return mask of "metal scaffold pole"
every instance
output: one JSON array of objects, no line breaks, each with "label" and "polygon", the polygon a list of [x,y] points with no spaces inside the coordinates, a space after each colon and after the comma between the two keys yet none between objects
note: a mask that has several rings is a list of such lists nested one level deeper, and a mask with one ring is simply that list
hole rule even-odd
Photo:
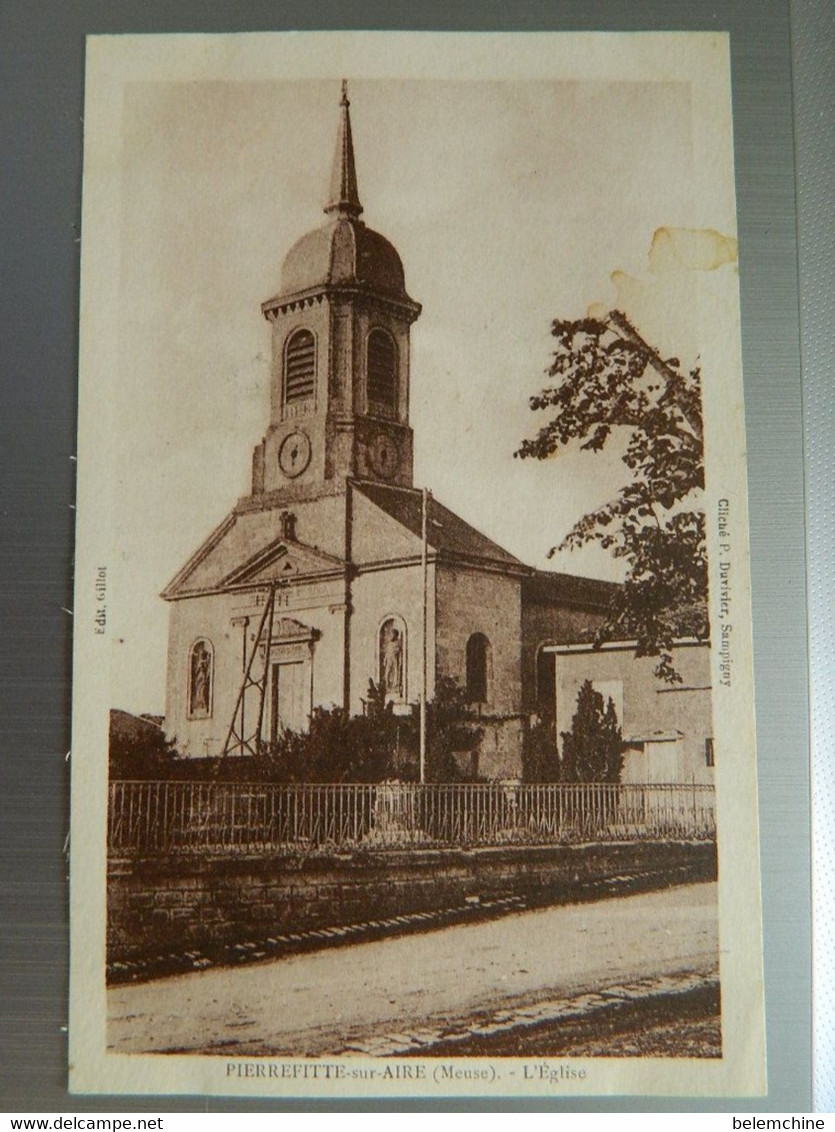
[{"label": "metal scaffold pole", "polygon": [[[271,585],[264,611],[244,675],[222,752],[224,756],[238,754],[256,755],[260,753],[269,667],[269,659],[272,637],[272,625],[275,600],[275,585]],[[259,705],[256,730],[249,735],[246,734],[245,727],[246,716],[245,709],[247,692],[252,688],[258,689]],[[262,638],[264,638],[264,659],[263,670],[258,677],[252,675]]]}]

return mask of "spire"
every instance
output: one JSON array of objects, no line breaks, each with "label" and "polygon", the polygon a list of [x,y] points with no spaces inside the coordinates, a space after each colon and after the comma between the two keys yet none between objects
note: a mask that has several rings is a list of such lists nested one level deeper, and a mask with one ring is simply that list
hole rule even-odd
[{"label": "spire", "polygon": [[359,200],[351,129],[349,109],[350,105],[347,93],[347,81],[343,79],[340,106],[341,113],[331,178],[329,203],[325,206],[325,212],[345,216],[359,217],[363,210]]}]

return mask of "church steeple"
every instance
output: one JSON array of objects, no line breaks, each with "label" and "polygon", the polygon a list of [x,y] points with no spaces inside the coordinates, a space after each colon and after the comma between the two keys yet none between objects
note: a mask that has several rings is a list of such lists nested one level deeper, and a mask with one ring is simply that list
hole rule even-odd
[{"label": "church steeple", "polygon": [[271,423],[253,458],[253,496],[279,494],[282,504],[317,490],[332,490],[349,477],[412,486],[413,441],[409,418],[409,331],[422,308],[406,292],[403,266],[395,247],[360,219],[362,211],[358,190],[347,87],[343,80],[339,123],[326,223],[298,239],[283,260],[280,291],[261,306],[272,327]]},{"label": "church steeple", "polygon": [[324,211],[329,214],[357,217],[364,211],[359,199],[350,118],[350,103],[347,93],[347,81],[343,79],[340,106],[340,119],[331,177],[329,202]]}]

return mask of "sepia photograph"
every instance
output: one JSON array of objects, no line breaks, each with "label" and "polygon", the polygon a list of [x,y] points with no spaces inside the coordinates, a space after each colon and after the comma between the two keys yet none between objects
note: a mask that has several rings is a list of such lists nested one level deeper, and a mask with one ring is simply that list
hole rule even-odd
[{"label": "sepia photograph", "polygon": [[84,161],[73,734],[71,1072],[72,1091],[314,1096],[637,1094],[758,1095],[766,1090],[745,456],[728,38],[715,33],[497,35],[309,34],[89,37]]}]

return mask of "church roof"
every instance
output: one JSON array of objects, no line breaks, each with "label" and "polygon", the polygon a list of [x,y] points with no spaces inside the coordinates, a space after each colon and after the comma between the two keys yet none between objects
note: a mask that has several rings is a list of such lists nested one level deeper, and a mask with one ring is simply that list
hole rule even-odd
[{"label": "church roof", "polygon": [[607,609],[615,592],[619,587],[617,583],[568,574],[536,569],[523,582],[525,598],[534,604],[547,605],[564,602],[574,605],[584,605],[602,610]]},{"label": "church roof", "polygon": [[413,308],[416,315],[420,309],[406,293],[404,270],[399,254],[388,240],[368,227],[359,218],[363,210],[359,197],[346,84],[343,82],[339,126],[330,187],[329,201],[324,211],[330,218],[328,223],[304,235],[291,247],[284,260],[279,295],[262,305],[265,313],[284,302],[329,287],[357,287],[377,293]]},{"label": "church roof", "polygon": [[[346,562],[297,540],[285,537],[281,530],[282,508],[256,509],[236,508],[201,545],[161,594],[167,601],[203,593],[266,585],[273,581],[314,578],[344,572]],[[524,574],[530,573],[531,569],[429,495],[427,514],[427,539],[429,550],[443,558],[478,565],[500,567]],[[422,528],[422,492],[418,489],[395,487],[374,482],[354,482],[354,487],[370,502],[420,540]]]},{"label": "church roof", "polygon": [[[161,593],[167,601],[212,592],[264,586],[276,581],[310,580],[343,574],[347,562],[288,535],[282,528],[283,507],[253,509],[240,505],[211,533]],[[525,599],[533,604],[582,606],[605,611],[616,588],[616,583],[533,569],[515,557],[429,494],[427,498],[427,541],[429,552],[447,561],[507,571],[521,577]],[[422,532],[422,492],[418,489],[394,486],[373,481],[351,481],[356,491],[415,538],[418,551]]]},{"label": "church roof", "polygon": [[[453,558],[498,564],[528,572],[530,568],[439,502],[430,494],[427,501],[427,542],[430,548],[441,555]],[[365,497],[418,538],[422,537],[422,492],[417,489],[391,486],[369,481],[355,482],[355,486]]]}]

